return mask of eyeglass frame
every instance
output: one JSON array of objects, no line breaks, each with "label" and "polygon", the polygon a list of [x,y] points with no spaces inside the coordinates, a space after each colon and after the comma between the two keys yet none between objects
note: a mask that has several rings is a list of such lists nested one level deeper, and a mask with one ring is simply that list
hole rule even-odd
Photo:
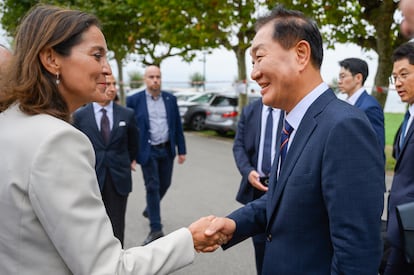
[{"label": "eyeglass frame", "polygon": [[402,82],[402,83],[406,81],[406,80],[409,76],[411,73],[412,72],[405,71],[401,73],[396,74],[398,75],[393,75],[389,77],[389,80],[390,84],[395,86],[396,82],[398,81]]}]

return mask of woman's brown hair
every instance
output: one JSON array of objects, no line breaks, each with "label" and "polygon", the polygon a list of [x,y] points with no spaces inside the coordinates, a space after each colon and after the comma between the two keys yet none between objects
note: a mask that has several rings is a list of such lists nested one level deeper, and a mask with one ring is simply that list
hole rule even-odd
[{"label": "woman's brown hair", "polygon": [[59,92],[56,82],[56,76],[45,69],[40,59],[39,54],[44,50],[50,48],[62,56],[70,56],[72,47],[78,44],[82,41],[82,34],[91,26],[99,26],[98,19],[94,16],[84,12],[75,10],[71,10],[48,5],[36,5],[26,14],[17,31],[15,39],[14,55],[7,69],[1,79],[0,88],[0,113],[15,103],[19,103],[20,109],[25,113],[30,115],[39,114],[48,114],[64,120],[69,121],[70,115],[68,106],[64,99]]}]

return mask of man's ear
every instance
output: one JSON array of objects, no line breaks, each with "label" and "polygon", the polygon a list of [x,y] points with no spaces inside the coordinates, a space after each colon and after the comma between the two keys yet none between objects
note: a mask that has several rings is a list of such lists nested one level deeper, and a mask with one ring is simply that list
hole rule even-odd
[{"label": "man's ear", "polygon": [[309,43],[306,41],[302,40],[297,43],[295,48],[296,50],[297,61],[300,66],[304,68],[310,61],[311,51]]},{"label": "man's ear", "polygon": [[52,48],[42,50],[39,54],[39,57],[42,64],[45,69],[50,73],[54,75],[58,74],[60,69],[59,60],[59,59],[56,53]]}]

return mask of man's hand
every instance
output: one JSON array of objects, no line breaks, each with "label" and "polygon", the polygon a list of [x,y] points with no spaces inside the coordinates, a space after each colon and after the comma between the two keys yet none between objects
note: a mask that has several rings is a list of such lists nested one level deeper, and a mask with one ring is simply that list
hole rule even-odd
[{"label": "man's hand", "polygon": [[[213,224],[217,218],[214,216],[207,216],[209,217],[204,217],[191,224],[188,229],[189,229],[193,237],[194,247],[197,252],[213,252],[223,244],[227,243],[232,237],[232,234],[227,234],[223,232],[230,231],[226,227],[222,229],[225,231],[215,230],[221,228],[221,224],[216,225],[218,226],[213,226]],[[213,228],[209,232],[209,234],[206,234],[206,230],[209,228]],[[233,224],[235,229],[235,223]]]},{"label": "man's hand", "polygon": [[268,187],[262,184],[259,179],[260,177],[259,173],[257,171],[253,170],[249,173],[248,178],[248,180],[251,185],[255,188],[261,191],[265,191],[266,192],[268,191]]},{"label": "man's hand", "polygon": [[178,164],[183,164],[184,163],[186,159],[186,155],[178,155]]}]

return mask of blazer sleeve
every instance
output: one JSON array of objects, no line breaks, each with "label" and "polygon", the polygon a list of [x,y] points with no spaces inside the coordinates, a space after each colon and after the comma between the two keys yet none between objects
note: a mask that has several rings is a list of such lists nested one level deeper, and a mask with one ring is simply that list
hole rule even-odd
[{"label": "blazer sleeve", "polygon": [[38,148],[32,164],[29,187],[29,198],[35,212],[48,236],[65,263],[74,274],[85,275],[112,274],[167,274],[192,262],[194,256],[194,252],[191,234],[187,229],[181,229],[147,246],[122,250],[120,243],[113,235],[111,223],[105,211],[98,187],[94,166],[95,161],[94,152],[90,142],[86,136],[71,126],[64,130],[54,131]]},{"label": "blazer sleeve", "polygon": [[246,146],[246,133],[248,125],[247,124],[247,118],[250,112],[248,112],[248,105],[243,110],[240,117],[238,124],[234,142],[233,147],[233,154],[236,164],[236,165],[242,176],[247,178],[250,172],[256,169],[252,164],[249,157]]},{"label": "blazer sleeve", "polygon": [[175,96],[171,96],[175,99],[174,100],[173,108],[175,121],[176,132],[175,130],[178,154],[181,155],[185,155],[186,153],[186,146],[183,128],[181,121],[181,117],[180,116],[178,107],[177,103],[176,98]]},{"label": "blazer sleeve", "polygon": [[138,151],[139,153],[139,129],[138,129],[133,110],[131,109],[127,109],[128,113],[129,120],[127,125],[128,125],[127,133],[128,135],[128,151],[131,162],[136,159],[137,153]]}]

